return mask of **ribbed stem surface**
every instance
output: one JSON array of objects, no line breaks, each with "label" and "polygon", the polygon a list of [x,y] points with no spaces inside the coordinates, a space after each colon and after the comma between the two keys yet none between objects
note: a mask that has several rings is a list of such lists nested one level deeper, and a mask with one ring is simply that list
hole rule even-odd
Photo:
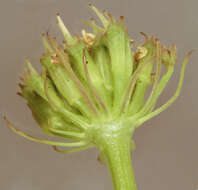
[{"label": "ribbed stem surface", "polygon": [[114,190],[136,190],[136,186],[135,179],[133,172],[131,157],[131,145],[130,136],[119,136],[115,137],[109,137],[105,143],[103,151],[105,158],[111,174],[114,187]]}]

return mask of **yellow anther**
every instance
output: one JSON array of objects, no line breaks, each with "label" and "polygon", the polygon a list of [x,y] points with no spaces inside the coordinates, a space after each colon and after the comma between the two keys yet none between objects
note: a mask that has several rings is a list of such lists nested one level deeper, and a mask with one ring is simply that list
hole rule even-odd
[{"label": "yellow anther", "polygon": [[136,56],[137,60],[138,60],[146,56],[148,52],[148,51],[145,47],[139,46],[137,49]]},{"label": "yellow anther", "polygon": [[82,35],[82,36],[84,40],[87,44],[92,45],[94,43],[95,35],[91,33],[88,33],[84,30],[81,31]]}]

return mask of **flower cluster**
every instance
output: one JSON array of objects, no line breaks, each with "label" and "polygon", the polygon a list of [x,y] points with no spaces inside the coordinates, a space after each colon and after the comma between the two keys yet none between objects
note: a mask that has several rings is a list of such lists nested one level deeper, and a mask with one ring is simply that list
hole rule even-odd
[{"label": "flower cluster", "polygon": [[[57,16],[57,23],[64,36],[65,40],[60,44],[47,33],[42,35],[42,40],[46,50],[41,59],[42,70],[39,75],[27,59],[27,67],[24,68],[24,78],[21,79],[23,84],[20,84],[21,92],[18,94],[25,98],[34,118],[42,129],[47,135],[51,135],[73,140],[75,142],[60,142],[37,139],[18,130],[11,125],[5,117],[5,119],[9,127],[22,136],[30,140],[54,146],[55,150],[61,152],[56,146],[71,147],[77,147],[71,150],[61,151],[64,153],[68,153],[88,148],[92,146],[100,144],[95,134],[99,136],[105,131],[114,131],[127,129],[131,133],[144,122],[160,113],[168,107],[179,95],[183,81],[185,68],[188,58],[192,51],[187,54],[182,64],[179,83],[175,93],[165,104],[158,108],[154,108],[158,98],[165,88],[173,73],[175,64],[177,58],[175,45],[171,45],[169,49],[162,45],[158,38],[141,33],[146,41],[141,45],[130,38],[124,23],[124,19],[122,16],[117,22],[108,11],[101,12],[92,5],[90,5],[91,9],[96,13],[102,23],[103,27],[98,26],[93,19],[89,22],[84,23],[93,28],[93,33],[89,33],[82,29],[82,35],[72,36],[61,20],[59,13]],[[150,93],[148,97],[144,94]]]}]

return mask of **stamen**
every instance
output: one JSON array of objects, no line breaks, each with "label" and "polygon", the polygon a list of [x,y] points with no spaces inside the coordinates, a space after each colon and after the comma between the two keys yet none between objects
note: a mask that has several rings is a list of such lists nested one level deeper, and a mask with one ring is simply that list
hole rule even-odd
[{"label": "stamen", "polygon": [[42,37],[42,41],[46,50],[47,50],[47,53],[52,53],[53,51],[49,44],[48,43],[45,37],[45,35],[43,32]]},{"label": "stamen", "polygon": [[115,19],[113,17],[108,11],[104,10],[103,12],[106,17],[110,19],[109,20],[113,23],[115,23]]},{"label": "stamen", "polygon": [[122,21],[124,21],[124,16],[120,16],[120,21],[124,22]]},{"label": "stamen", "polygon": [[135,60],[139,60],[146,56],[148,52],[147,48],[143,47],[144,46],[140,46],[138,47],[137,48],[137,52],[135,54]]},{"label": "stamen", "polygon": [[73,44],[74,42],[74,40],[72,36],[64,24],[61,18],[59,13],[57,13],[57,23],[63,34],[65,38],[69,44]]},{"label": "stamen", "polygon": [[156,44],[157,48],[156,46],[157,56],[156,55],[157,64],[156,73],[155,73],[153,86],[150,94],[149,97],[144,106],[134,117],[140,117],[145,114],[146,114],[146,113],[150,107],[150,106],[152,102],[153,97],[156,91],[158,82],[160,77],[161,67],[161,50],[160,41],[158,40]]},{"label": "stamen", "polygon": [[84,21],[83,24],[84,24],[92,28],[93,30],[93,32],[95,35],[99,32],[104,33],[104,29],[100,27],[97,25],[96,24],[94,19],[92,17],[91,22]]},{"label": "stamen", "polygon": [[89,4],[89,6],[97,15],[105,28],[107,28],[108,24],[109,24],[107,19],[106,19],[102,13],[102,12],[99,11],[96,7],[91,4]]},{"label": "stamen", "polygon": [[64,154],[68,154],[80,151],[85,150],[92,147],[89,143],[88,145],[87,145],[77,148],[69,150],[61,150],[56,147],[57,146],[53,146],[51,147],[55,150],[54,151]]},{"label": "stamen", "polygon": [[95,39],[95,35],[91,33],[87,33],[84,29],[81,31],[83,39],[85,42],[86,43],[89,45],[92,45],[93,44]]},{"label": "stamen", "polygon": [[130,80],[128,89],[127,90],[124,98],[123,105],[123,111],[125,112],[128,105],[133,91],[136,83],[136,81],[138,77],[138,75],[147,64],[151,62],[154,58],[154,56],[152,57],[140,65],[135,71]]},{"label": "stamen", "polygon": [[31,136],[16,128],[9,122],[5,116],[3,118],[7,125],[12,131],[21,136],[29,140],[40,143],[45,144],[57,146],[68,147],[75,147],[87,145],[87,142],[82,141],[69,143],[54,141],[45,140],[36,138]]},{"label": "stamen", "polygon": [[52,129],[54,128],[50,129],[52,128],[48,129],[53,133],[60,135],[64,136],[62,135],[69,137],[82,139],[85,138],[85,133],[76,132],[70,131],[65,131],[57,129]]},{"label": "stamen", "polygon": [[27,63],[28,68],[32,75],[36,75],[37,77],[38,74],[31,64],[29,60],[27,59],[25,59],[26,65]]},{"label": "stamen", "polygon": [[140,32],[141,36],[142,34],[145,39],[145,42],[148,42],[149,38],[148,38],[147,34],[143,33],[145,32]]},{"label": "stamen", "polygon": [[180,94],[183,82],[184,76],[186,65],[189,59],[189,57],[192,53],[195,50],[192,50],[188,52],[184,59],[182,63],[182,67],[180,72],[180,76],[178,86],[173,96],[163,105],[152,112],[141,118],[137,121],[137,127],[141,125],[141,124],[157,115],[166,109],[176,100],[179,95]]}]

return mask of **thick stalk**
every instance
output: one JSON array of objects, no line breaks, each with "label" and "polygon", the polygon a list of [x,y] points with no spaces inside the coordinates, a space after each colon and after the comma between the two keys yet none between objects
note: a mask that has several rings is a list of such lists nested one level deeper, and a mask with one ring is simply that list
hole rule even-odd
[{"label": "thick stalk", "polygon": [[133,172],[131,157],[131,146],[131,141],[130,136],[116,136],[108,138],[104,144],[103,149],[103,153],[105,157],[106,162],[109,168],[111,174],[114,187],[114,190],[136,190],[136,186],[135,179]]}]

